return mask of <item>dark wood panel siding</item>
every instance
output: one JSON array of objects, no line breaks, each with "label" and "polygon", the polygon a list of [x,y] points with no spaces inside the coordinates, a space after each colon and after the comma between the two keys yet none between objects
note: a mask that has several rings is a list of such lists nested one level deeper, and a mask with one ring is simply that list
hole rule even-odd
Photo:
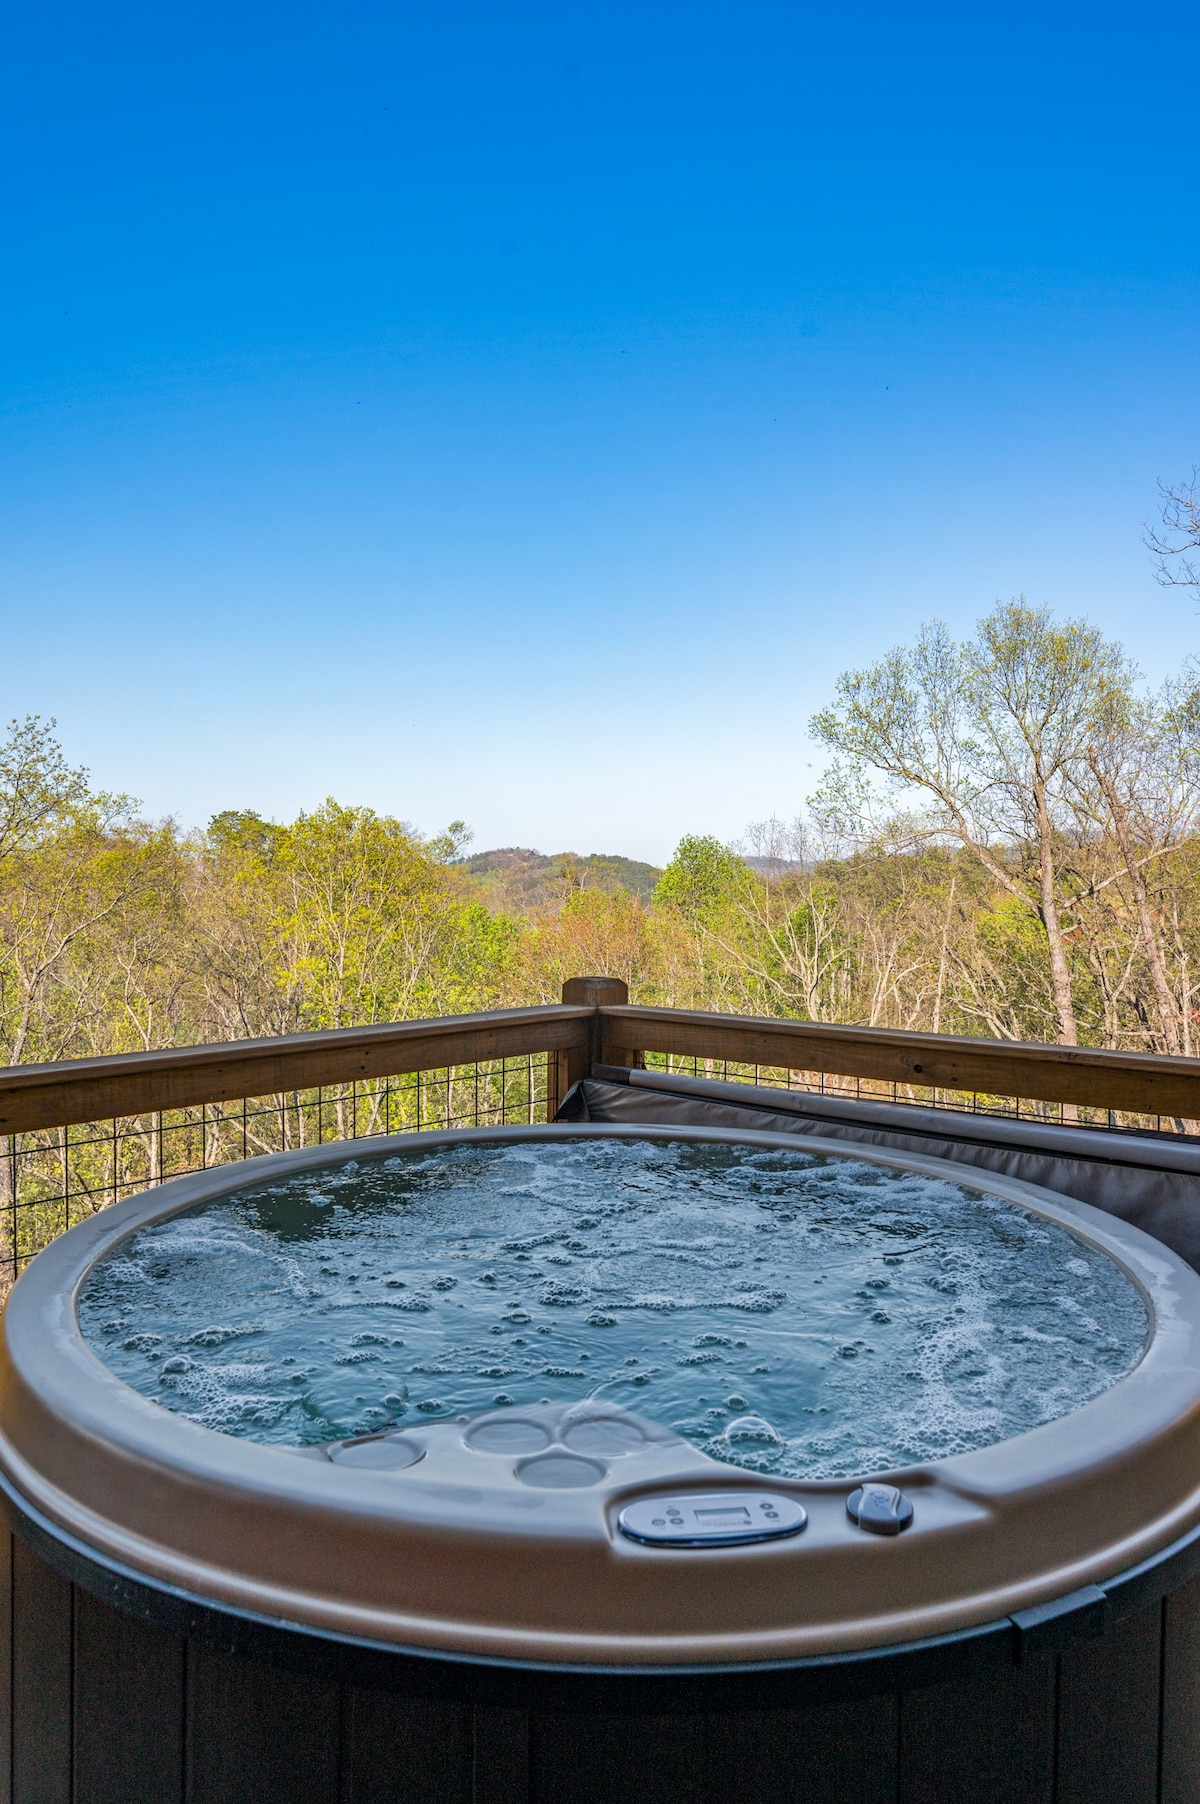
[{"label": "dark wood panel siding", "polygon": [[527,1711],[510,1708],[491,1708],[478,1706],[474,1712],[472,1804],[527,1804],[530,1796],[529,1719]]},{"label": "dark wood panel siding", "polygon": [[403,1697],[348,1687],[345,1694],[342,1793],[343,1804],[471,1804],[473,1768],[471,1708],[465,1704]]},{"label": "dark wood panel siding", "polygon": [[1056,1697],[1056,1666],[1052,1659],[1023,1666],[1003,1676],[954,1681],[907,1695],[902,1702],[900,1804],[1054,1804]]},{"label": "dark wood panel siding", "polygon": [[1200,1574],[1165,1600],[1162,1651],[1162,1766],[1161,1789],[1162,1804],[1200,1804]]},{"label": "dark wood panel siding", "polygon": [[73,1775],[75,1804],[183,1804],[184,1642],[160,1629],[133,1620],[76,1587],[74,1607],[74,1677]]},{"label": "dark wood panel siding", "polygon": [[659,1716],[599,1717],[580,1713],[536,1712],[531,1719],[532,1804],[705,1804],[705,1722],[702,1716]]},{"label": "dark wood panel siding", "polygon": [[12,1784],[13,1804],[72,1804],[72,1697],[73,1590],[70,1582],[40,1562],[22,1539],[13,1538],[13,1667]]},{"label": "dark wood panel siding", "polygon": [[1158,1804],[1162,1605],[1113,1626],[1095,1641],[1059,1658],[1058,1787],[1055,1804]]},{"label": "dark wood panel siding", "polygon": [[186,1804],[339,1804],[340,1690],[335,1684],[242,1661],[193,1643],[187,1649]]},{"label": "dark wood panel siding", "polygon": [[896,1695],[884,1695],[809,1709],[711,1715],[707,1726],[707,1804],[850,1804],[896,1804],[899,1750],[899,1710]]},{"label": "dark wood panel siding", "polygon": [[742,1804],[1105,1804],[1200,1804],[1200,1578],[1069,1654],[983,1677],[807,1708],[666,1716],[520,1710],[417,1699],[354,1687],[240,1660],[122,1615],[45,1567],[21,1539],[0,1541],[0,1705],[12,1724],[8,1764],[0,1728],[0,1796],[16,1804]]},{"label": "dark wood panel siding", "polygon": [[0,1519],[0,1804],[11,1804],[12,1762],[13,1679],[12,1646],[12,1569],[14,1541],[6,1522]]}]

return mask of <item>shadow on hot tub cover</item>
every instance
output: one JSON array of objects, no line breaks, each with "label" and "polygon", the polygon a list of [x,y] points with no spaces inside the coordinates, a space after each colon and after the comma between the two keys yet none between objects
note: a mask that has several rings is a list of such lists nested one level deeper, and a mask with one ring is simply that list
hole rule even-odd
[{"label": "shadow on hot tub cover", "polygon": [[837,1138],[957,1161],[1038,1185],[1100,1208],[1152,1234],[1200,1272],[1200,1146],[1158,1136],[1023,1122],[904,1104],[888,1104],[722,1083],[660,1073],[603,1067],[604,1076],[582,1080],[567,1095],[556,1119],[746,1129]]}]

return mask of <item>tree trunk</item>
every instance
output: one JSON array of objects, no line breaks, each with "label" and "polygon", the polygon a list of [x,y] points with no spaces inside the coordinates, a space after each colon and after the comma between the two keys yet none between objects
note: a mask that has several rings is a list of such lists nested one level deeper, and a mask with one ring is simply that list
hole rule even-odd
[{"label": "tree trunk", "polygon": [[1134,896],[1143,951],[1149,968],[1166,1050],[1176,1056],[1181,1052],[1177,1006],[1170,990],[1158,937],[1155,932],[1144,874],[1134,856],[1126,811],[1109,776],[1102,771],[1094,750],[1089,748],[1088,761],[1107,802]]},{"label": "tree trunk", "polygon": [[1039,786],[1036,791],[1036,799],[1039,845],[1039,911],[1047,936],[1053,1001],[1058,1021],[1060,1044],[1077,1045],[1078,1037],[1069,970],[1055,892],[1055,876],[1052,827],[1043,791]]},{"label": "tree trunk", "polygon": [[941,1032],[941,1017],[948,950],[948,941],[958,873],[953,873],[948,895],[942,933],[933,1017],[933,1032],[936,1034]]}]

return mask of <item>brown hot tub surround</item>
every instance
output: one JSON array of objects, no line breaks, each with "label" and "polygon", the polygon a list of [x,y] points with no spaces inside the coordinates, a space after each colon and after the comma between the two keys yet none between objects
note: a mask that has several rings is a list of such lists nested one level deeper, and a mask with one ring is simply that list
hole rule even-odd
[{"label": "brown hot tub surround", "polygon": [[[1129,1223],[1009,1177],[975,1171],[972,1188],[1061,1226],[1115,1263],[1140,1290],[1152,1325],[1145,1352],[1130,1374],[1069,1415],[995,1445],[903,1470],[815,1482],[760,1474],[716,1461],[661,1424],[594,1398],[474,1412],[464,1420],[416,1422],[312,1449],[260,1445],[201,1427],[124,1385],[81,1336],[75,1303],[95,1263],[142,1228],[256,1180],[345,1162],[347,1145],[219,1168],[134,1197],[81,1224],[42,1253],[16,1287],[6,1314],[0,1388],[0,1463],[14,1531],[9,1608],[13,1798],[79,1800],[523,1800],[944,1799],[1200,1799],[1200,1277]],[[788,1148],[795,1139],[745,1129],[591,1124],[396,1137],[373,1153],[489,1142],[647,1139]],[[804,1149],[962,1183],[963,1171],[935,1158],[806,1138]],[[862,1479],[898,1492],[911,1519],[871,1524]]]}]

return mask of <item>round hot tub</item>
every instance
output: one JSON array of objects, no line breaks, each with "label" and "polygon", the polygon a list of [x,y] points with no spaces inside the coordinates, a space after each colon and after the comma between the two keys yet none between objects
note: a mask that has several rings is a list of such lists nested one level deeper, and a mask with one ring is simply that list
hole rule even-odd
[{"label": "round hot tub", "polygon": [[[1156,1241],[1086,1205],[944,1162],[754,1132],[562,1126],[420,1135],[260,1159],[164,1185],[82,1223],[40,1255],[15,1288],[4,1319],[0,1463],[17,1537],[11,1562],[12,1796],[145,1799],[519,1799],[947,1798],[1200,1798],[1195,1540],[1200,1514],[1200,1278]],[[38,1790],[48,1759],[70,1775],[67,1792]]]}]

